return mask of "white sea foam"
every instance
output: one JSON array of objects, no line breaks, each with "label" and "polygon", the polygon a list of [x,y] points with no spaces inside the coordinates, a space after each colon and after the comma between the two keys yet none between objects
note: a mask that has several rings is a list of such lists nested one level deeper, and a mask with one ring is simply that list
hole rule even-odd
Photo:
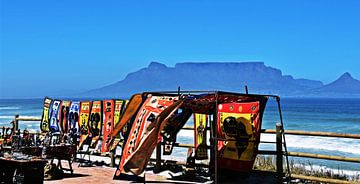
[{"label": "white sea foam", "polygon": [[[287,135],[286,138],[286,142],[288,149],[295,148],[312,149],[316,150],[329,151],[334,151],[354,154],[359,155],[360,155],[360,140],[350,139],[329,138],[323,137],[300,136],[291,135]],[[261,137],[261,141],[275,141],[275,135],[266,134],[262,134]]]},{"label": "white sea foam", "polygon": [[[345,139],[333,138],[319,137],[303,136],[287,135],[286,138],[287,147],[291,150],[291,148],[295,148],[312,149],[322,151],[334,151],[346,153],[355,154],[360,156],[360,140],[352,139]],[[186,138],[193,140],[194,132],[190,130],[183,130],[179,132],[179,137]],[[275,140],[275,135],[267,134],[262,134],[261,137],[261,141],[270,141],[274,142]]]},{"label": "white sea foam", "polygon": [[39,131],[40,130],[32,129],[27,129],[29,132],[34,133]]},{"label": "white sea foam", "polygon": [[193,138],[194,136],[194,131],[190,130],[181,130],[178,135],[180,137],[184,137]]},{"label": "white sea foam", "polygon": [[21,108],[19,107],[15,107],[17,106],[13,107],[15,106],[3,106],[5,107],[0,107],[0,110],[16,110]]},{"label": "white sea foam", "polygon": [[13,116],[2,116],[1,114],[0,119],[13,119],[15,117]]},{"label": "white sea foam", "polygon": [[[0,119],[12,119],[16,116],[14,116],[0,115]],[[23,115],[25,116],[21,115],[20,118],[39,118],[39,116],[31,116]]]}]

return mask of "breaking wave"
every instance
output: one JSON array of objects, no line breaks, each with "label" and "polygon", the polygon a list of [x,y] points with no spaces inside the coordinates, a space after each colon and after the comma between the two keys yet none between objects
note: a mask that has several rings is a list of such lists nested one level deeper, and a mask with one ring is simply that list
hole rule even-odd
[{"label": "breaking wave", "polygon": [[15,110],[20,109],[20,107],[14,106],[2,106],[4,107],[0,107],[0,110]]},{"label": "breaking wave", "polygon": [[[354,139],[347,139],[343,138],[341,139],[337,138],[315,137],[308,136],[304,136],[286,135],[286,141],[288,149],[295,148],[307,149],[323,151],[332,151],[353,154],[360,156],[360,140]],[[178,134],[179,138],[193,140],[194,132],[190,130],[183,130]],[[275,135],[267,134],[261,134],[261,141],[270,141],[275,142]]]},{"label": "breaking wave", "polygon": [[[13,119],[14,117],[15,116],[10,116],[6,115],[2,116],[4,115],[0,115],[0,119]],[[22,116],[19,117],[23,118],[39,118],[39,116],[29,116],[26,115]]]}]

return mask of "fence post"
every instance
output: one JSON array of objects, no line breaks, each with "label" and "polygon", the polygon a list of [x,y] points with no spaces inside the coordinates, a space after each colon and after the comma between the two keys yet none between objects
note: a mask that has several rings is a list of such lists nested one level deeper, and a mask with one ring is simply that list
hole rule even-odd
[{"label": "fence post", "polygon": [[155,168],[154,168],[156,172],[160,172],[161,162],[161,143],[160,141],[157,145],[156,150],[156,161]]},{"label": "fence post", "polygon": [[282,183],[283,181],[283,159],[282,142],[282,127],[280,123],[277,123],[276,126],[276,152],[277,156],[276,157],[276,161],[277,175],[278,183]]},{"label": "fence post", "polygon": [[110,167],[115,167],[115,151],[110,151],[110,158],[111,160]]},{"label": "fence post", "polygon": [[19,127],[19,121],[16,119],[19,118],[19,114],[16,114],[15,117],[14,121],[15,131],[17,131]]}]

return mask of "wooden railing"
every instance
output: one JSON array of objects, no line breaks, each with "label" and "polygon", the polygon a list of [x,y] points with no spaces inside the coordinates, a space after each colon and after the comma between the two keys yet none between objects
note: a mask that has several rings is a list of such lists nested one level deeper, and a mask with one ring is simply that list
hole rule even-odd
[{"label": "wooden railing", "polygon": [[[327,132],[313,132],[294,130],[285,130],[283,133],[280,123],[276,123],[276,130],[268,129],[262,129],[260,133],[271,134],[276,134],[276,142],[262,141],[259,143],[272,143],[276,144],[276,150],[259,150],[257,154],[268,155],[276,155],[277,174],[280,179],[284,175],[283,168],[283,156],[300,157],[318,159],[333,160],[338,161],[349,162],[360,163],[360,158],[351,158],[347,157],[317,154],[298,152],[283,152],[283,134],[287,135],[310,136],[332,137],[337,138],[341,138],[360,139],[360,134],[350,134]],[[301,179],[315,181],[319,182],[336,183],[354,183],[348,181],[333,179],[326,179],[317,177],[300,175],[292,174],[291,178]],[[23,118],[16,114],[14,118],[16,130],[19,128],[19,121],[41,121],[41,118]],[[161,145],[160,143],[156,150],[156,159],[151,159],[157,162],[156,166],[160,162],[164,161],[161,157]],[[194,148],[194,145],[190,144],[175,143],[174,147],[190,148]],[[188,126],[184,126],[181,130],[194,130],[194,127]],[[112,166],[115,166],[115,157],[113,157],[111,163]],[[207,127],[206,130],[210,131],[210,127]],[[176,163],[181,163],[179,162],[173,162]]]},{"label": "wooden railing", "polygon": [[[350,134],[327,132],[313,132],[294,130],[286,130],[283,132],[280,124],[278,123],[275,130],[271,129],[262,129],[260,133],[272,134],[276,134],[276,142],[264,141],[260,141],[260,143],[272,143],[276,144],[276,150],[258,150],[258,154],[265,155],[276,155],[276,164],[277,172],[278,176],[284,176],[283,167],[283,156],[300,157],[310,158],[317,159],[321,159],[338,161],[349,162],[360,163],[360,158],[351,158],[347,157],[317,154],[298,152],[283,152],[283,143],[282,134],[288,135],[307,136],[331,137],[336,138],[341,138],[360,139],[360,134]],[[320,182],[334,183],[338,184],[339,183],[355,183],[353,182],[335,179],[324,178],[294,174],[292,174],[291,178],[308,180]],[[177,143],[174,145],[178,147],[193,148],[195,145]],[[186,126],[181,129],[186,130],[194,130],[194,127]],[[209,126],[206,130],[210,130]]]},{"label": "wooden railing", "polygon": [[[283,174],[282,170],[283,166],[282,160],[283,156],[301,157],[308,158],[319,159],[339,161],[348,162],[360,163],[360,158],[353,158],[338,156],[320,154],[316,154],[299,152],[283,152],[281,144],[282,144],[281,134],[289,135],[306,136],[315,136],[326,137],[341,138],[360,139],[360,134],[346,134],[342,133],[324,132],[311,132],[295,130],[286,130],[283,132],[279,131],[281,130],[280,124],[276,124],[276,130],[269,130],[263,129],[261,133],[276,134],[276,142],[277,170],[278,176]],[[344,183],[352,184],[353,182],[335,179],[331,179],[311,176],[307,176],[295,174],[291,174],[291,178],[309,180],[318,182],[333,183],[337,184]],[[259,154],[260,154],[264,151],[260,151]]]}]

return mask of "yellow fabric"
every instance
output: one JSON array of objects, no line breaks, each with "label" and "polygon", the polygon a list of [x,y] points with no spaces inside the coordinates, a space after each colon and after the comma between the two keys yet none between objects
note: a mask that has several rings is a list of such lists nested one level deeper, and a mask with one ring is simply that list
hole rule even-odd
[{"label": "yellow fabric", "polygon": [[221,155],[224,158],[234,159],[239,160],[248,161],[253,160],[254,155],[255,139],[255,134],[254,125],[251,119],[251,114],[227,113],[220,113],[221,124],[220,125],[226,139],[231,139],[233,140],[235,138],[227,136],[225,132],[224,131],[223,124],[224,120],[228,117],[232,117],[236,118],[237,123],[242,123],[246,128],[246,132],[249,136],[249,142],[242,145],[247,147],[246,148],[243,152],[239,158],[238,154],[238,150],[236,146],[236,141],[224,141],[224,149]]},{"label": "yellow fabric", "polygon": [[124,104],[124,101],[122,100],[115,100],[114,118],[114,127],[116,127],[116,126],[119,122],[121,116],[121,112],[123,108]]},{"label": "yellow fabric", "polygon": [[48,132],[49,130],[50,122],[49,117],[49,113],[50,105],[52,100],[47,98],[46,97],[44,104],[43,112],[43,116],[41,124],[41,128],[42,132]]},{"label": "yellow fabric", "polygon": [[195,154],[198,159],[207,158],[206,139],[206,133],[207,119],[207,115],[203,114],[194,114],[194,120],[196,135],[195,140],[196,138],[197,149],[196,147]]},{"label": "yellow fabric", "polygon": [[79,122],[80,131],[85,130],[86,134],[82,134],[82,131],[81,134],[79,146],[80,148],[82,145],[84,140],[88,137],[89,133],[89,126],[88,126],[90,111],[90,102],[82,102],[81,105],[80,115]]}]

